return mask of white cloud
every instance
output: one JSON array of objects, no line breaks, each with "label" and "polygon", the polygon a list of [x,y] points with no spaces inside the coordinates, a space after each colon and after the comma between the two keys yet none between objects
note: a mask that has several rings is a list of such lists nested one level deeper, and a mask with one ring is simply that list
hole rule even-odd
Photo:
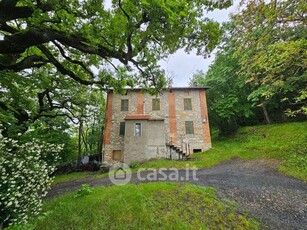
[{"label": "white cloud", "polygon": [[[159,62],[160,64],[165,70],[167,74],[173,77],[173,82],[174,82],[173,86],[187,86],[190,78],[197,70],[202,70],[206,72],[211,63],[214,62],[215,52],[212,53],[210,58],[205,59],[201,56],[197,56],[195,51],[188,54],[183,51],[184,50],[179,50],[174,54],[170,56],[168,60]],[[229,14],[236,11],[239,1],[240,0],[236,0],[233,5],[227,9],[221,10],[216,10],[212,12],[208,13],[208,17],[211,18],[220,23],[225,22],[229,20]]]}]

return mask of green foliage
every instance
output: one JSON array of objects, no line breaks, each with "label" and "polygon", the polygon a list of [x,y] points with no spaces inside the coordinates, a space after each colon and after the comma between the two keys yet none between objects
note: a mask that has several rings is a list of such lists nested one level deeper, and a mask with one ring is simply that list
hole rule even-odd
[{"label": "green foliage", "polygon": [[136,169],[140,168],[141,164],[138,162],[132,162],[130,165],[131,170],[132,169]]},{"label": "green foliage", "polygon": [[291,123],[270,125],[252,126],[241,128],[237,131],[235,135],[214,140],[212,149],[202,153],[193,154],[192,157],[196,159],[190,162],[182,161],[156,160],[146,162],[141,164],[141,168],[178,168],[195,167],[199,168],[212,166],[235,157],[246,159],[274,159],[279,160],[280,163],[279,170],[287,174],[307,181],[306,163],[307,157],[306,151],[307,147],[307,122],[297,122]]},{"label": "green foliage", "polygon": [[53,181],[53,184],[55,184],[67,181],[71,181],[79,179],[87,178],[96,175],[92,172],[72,172],[72,173],[57,175],[55,177]]},{"label": "green foliage", "polygon": [[74,194],[74,198],[78,198],[83,197],[90,194],[91,192],[92,194],[92,189],[89,184],[82,184],[82,188],[77,190],[78,191]]},{"label": "green foliage", "polygon": [[206,74],[195,74],[192,79],[191,84],[212,87],[207,92],[209,113],[211,125],[218,128],[223,133],[236,130],[240,125],[251,125],[259,123],[277,121],[285,121],[289,117],[306,118],[307,98],[306,94],[307,76],[306,68],[307,64],[307,46],[305,21],[301,16],[306,8],[306,3],[300,0],[292,1],[270,1],[259,0],[255,1],[242,1],[240,11],[231,16],[231,21],[224,25],[225,32],[221,40],[218,54]]},{"label": "green foliage", "polygon": [[306,90],[307,80],[306,70],[307,62],[306,50],[307,46],[305,21],[300,15],[305,11],[306,3],[300,0],[290,1],[273,1],[267,2],[261,0],[250,2],[245,4],[241,12],[232,16],[232,20],[235,28],[231,31],[232,35],[231,39],[236,49],[234,56],[238,58],[240,66],[238,76],[244,78],[253,90],[248,99],[256,105],[277,108],[283,113],[287,110],[292,111],[292,115],[300,113],[306,115],[304,112],[307,104],[305,97],[301,97]]},{"label": "green foliage", "polygon": [[52,180],[49,175],[55,171],[55,165],[58,159],[58,154],[62,148],[60,145],[49,144],[35,140],[22,144],[15,140],[7,138],[0,137],[0,176],[1,180],[0,189],[0,214],[0,224],[5,227],[13,223],[26,223],[31,216],[38,215],[41,210],[42,202],[42,198],[46,195]]},{"label": "green foliage", "polygon": [[239,214],[236,208],[232,202],[221,200],[216,196],[215,191],[211,188],[207,188],[186,184],[164,183],[148,183],[144,184],[130,184],[123,186],[113,186],[93,189],[92,193],[86,196],[78,198],[78,203],[72,194],[65,195],[54,199],[47,202],[44,207],[44,211],[52,212],[42,220],[34,218],[31,224],[35,225],[37,229],[68,229],[78,227],[78,229],[143,229],[166,229],[179,228],[200,229],[204,228],[213,229],[222,229],[226,228],[239,229],[258,229],[259,223],[243,214]]},{"label": "green foliage", "polygon": [[218,128],[221,133],[225,133],[232,132],[238,128],[238,125],[246,124],[247,122],[251,123],[255,116],[256,111],[252,107],[252,103],[247,98],[250,91],[245,85],[243,79],[238,77],[236,73],[238,69],[238,64],[237,59],[233,57],[234,50],[228,47],[228,50],[217,54],[214,64],[210,66],[207,74],[200,72],[194,74],[189,84],[201,86],[208,86],[211,88],[206,92],[207,96],[208,111],[210,123],[212,128]]},{"label": "green foliage", "polygon": [[[25,133],[33,123],[43,117],[53,118],[61,116],[71,120],[85,118],[88,105],[92,105],[88,95],[93,95],[95,90],[106,90],[113,88],[115,92],[124,93],[124,88],[137,86],[148,89],[153,95],[170,83],[160,66],[159,61],[180,49],[184,49],[188,52],[195,49],[199,55],[206,56],[214,49],[222,32],[219,24],[206,17],[207,12],[217,8],[221,9],[230,6],[231,1],[224,1],[217,3],[213,1],[137,1],[131,0],[113,1],[111,7],[106,5],[103,0],[80,1],[74,0],[60,0],[36,2],[21,0],[14,1],[4,0],[0,2],[0,80],[1,91],[0,110],[1,123],[4,136],[15,137],[18,132]],[[88,134],[85,141],[93,145],[93,135]],[[18,13],[22,6],[22,15]],[[99,132],[95,127],[94,132]]]}]

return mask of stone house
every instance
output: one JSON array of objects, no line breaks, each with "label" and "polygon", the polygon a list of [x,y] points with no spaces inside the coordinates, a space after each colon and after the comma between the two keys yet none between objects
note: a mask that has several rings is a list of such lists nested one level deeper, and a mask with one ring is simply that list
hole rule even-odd
[{"label": "stone house", "polygon": [[156,158],[164,158],[181,159],[188,158],[191,153],[201,152],[211,148],[211,142],[206,101],[206,87],[175,87],[162,92],[157,96],[152,95],[139,89],[128,89],[126,95],[117,94],[110,90],[107,95],[107,103],[103,147],[103,161],[110,161],[114,160],[124,162],[128,164],[132,162],[140,162]]}]

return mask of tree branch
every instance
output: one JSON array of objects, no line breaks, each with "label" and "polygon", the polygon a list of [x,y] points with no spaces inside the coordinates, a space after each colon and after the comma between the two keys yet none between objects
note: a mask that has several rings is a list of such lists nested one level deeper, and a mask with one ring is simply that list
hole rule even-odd
[{"label": "tree branch", "polygon": [[123,8],[121,2],[121,0],[118,1],[119,7],[125,16],[127,17],[128,21],[130,20],[130,16],[128,14]]},{"label": "tree branch", "polygon": [[21,61],[15,64],[11,65],[6,65],[0,64],[0,71],[3,70],[13,70],[14,72],[18,72],[29,68],[36,67],[38,68],[46,64],[49,61],[38,55],[33,55],[25,58]]},{"label": "tree branch", "polygon": [[76,60],[71,59],[71,58],[66,55],[64,50],[58,43],[54,41],[53,43],[59,50],[61,54],[65,59],[74,64],[80,65],[92,78],[94,78],[94,74],[93,73],[83,62]]},{"label": "tree branch", "polygon": [[70,77],[76,81],[84,85],[89,85],[96,84],[104,86],[104,82],[100,81],[92,81],[84,80],[79,77],[73,72],[65,68],[52,54],[45,46],[41,45],[38,46],[38,47],[55,67],[56,67],[58,71],[62,73],[64,75],[66,75]]}]

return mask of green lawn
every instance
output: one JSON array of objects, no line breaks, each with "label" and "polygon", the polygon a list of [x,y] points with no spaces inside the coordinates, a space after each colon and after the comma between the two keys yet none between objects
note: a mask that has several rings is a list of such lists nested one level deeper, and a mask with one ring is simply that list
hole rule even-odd
[{"label": "green lawn", "polygon": [[[284,173],[307,181],[307,122],[298,122],[294,123],[291,123],[246,127],[239,129],[237,133],[233,136],[219,140],[213,140],[213,148],[207,152],[191,155],[196,160],[190,161],[164,160],[154,160],[139,164],[135,164],[134,172],[139,168],[185,168],[188,163],[189,168],[194,166],[199,168],[212,166],[235,157],[246,159],[252,159],[271,158],[280,160],[281,164],[279,168]],[[75,173],[74,174],[63,175],[55,178],[55,182],[57,183],[69,180],[93,176],[96,177],[102,177],[107,175],[105,174]]]},{"label": "green lawn", "polygon": [[259,229],[259,223],[249,217],[245,214],[239,214],[235,205],[228,200],[220,200],[216,197],[214,189],[206,187],[200,187],[188,184],[168,183],[161,183],[131,184],[123,186],[118,186],[104,187],[93,189],[91,193],[83,196],[74,196],[75,193],[68,194],[46,202],[43,210],[45,214],[32,220],[29,225],[23,227],[22,229],[50,229],[54,230],[59,229],[169,229]]},{"label": "green lawn", "polygon": [[92,177],[97,178],[104,177],[108,175],[108,173],[90,172],[74,172],[72,173],[65,174],[59,175],[54,177],[53,184],[61,183],[62,182],[69,181],[86,178]]}]

